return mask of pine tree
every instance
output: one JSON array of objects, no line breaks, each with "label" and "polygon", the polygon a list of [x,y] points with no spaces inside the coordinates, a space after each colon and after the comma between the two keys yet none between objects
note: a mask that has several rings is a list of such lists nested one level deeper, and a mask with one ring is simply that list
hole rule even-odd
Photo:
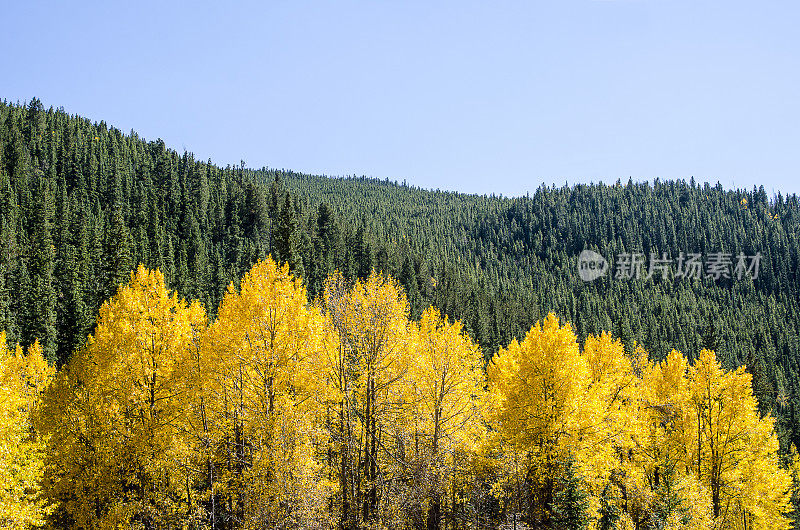
[{"label": "pine tree", "polygon": [[583,488],[580,478],[577,474],[572,456],[568,456],[561,465],[561,470],[550,506],[552,516],[551,528],[567,530],[581,530],[589,527],[591,520],[588,515],[589,511],[589,496]]},{"label": "pine tree", "polygon": [[286,194],[284,200],[272,237],[273,244],[275,251],[277,260],[282,263],[288,263],[291,271],[299,276],[303,276],[303,270],[302,257],[300,251],[300,239],[298,213],[296,206],[290,195]]},{"label": "pine tree", "polygon": [[20,264],[20,250],[18,242],[18,227],[20,223],[20,214],[15,195],[8,177],[0,169],[0,209],[4,213],[0,220],[0,329],[6,330],[11,338],[18,338],[17,329],[18,323],[17,312],[13,310],[15,306],[15,301],[19,295],[15,291],[16,279]]},{"label": "pine tree", "polygon": [[43,352],[48,361],[56,362],[56,296],[53,281],[55,250],[51,233],[52,196],[46,181],[40,181],[37,187],[34,202],[29,221],[32,232],[31,244],[27,259],[28,264],[29,290],[22,295],[26,297],[26,311],[21,332],[21,336],[23,344],[31,344],[37,340],[42,344]]},{"label": "pine tree", "polygon": [[118,204],[111,213],[105,227],[103,246],[102,275],[104,299],[108,298],[116,293],[117,289],[128,281],[132,267],[130,235],[122,213],[121,208]]}]

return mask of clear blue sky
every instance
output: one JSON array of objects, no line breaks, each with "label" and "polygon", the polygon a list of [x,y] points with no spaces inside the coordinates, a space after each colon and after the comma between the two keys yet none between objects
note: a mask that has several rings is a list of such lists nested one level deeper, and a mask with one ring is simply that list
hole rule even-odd
[{"label": "clear blue sky", "polygon": [[544,184],[691,177],[746,188],[763,184],[767,191],[800,192],[800,4],[795,1],[618,0],[359,2],[40,2],[28,0],[3,4],[0,40],[0,98],[15,101],[39,97],[46,106],[55,106],[154,139],[161,137],[171,147],[223,165],[244,160],[249,167],[269,166],[330,175],[359,174],[402,181],[428,188],[519,196]]}]

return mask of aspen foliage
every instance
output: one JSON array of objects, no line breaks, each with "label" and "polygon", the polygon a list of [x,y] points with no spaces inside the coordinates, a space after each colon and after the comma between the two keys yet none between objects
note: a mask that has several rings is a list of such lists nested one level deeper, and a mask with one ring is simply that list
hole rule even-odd
[{"label": "aspen foliage", "polygon": [[245,275],[238,290],[231,285],[220,307],[217,321],[211,325],[205,341],[213,379],[208,385],[206,413],[215,447],[218,472],[213,481],[217,503],[229,503],[232,520],[246,528],[261,528],[290,523],[303,526],[325,522],[326,501],[332,487],[324,473],[320,457],[324,445],[324,404],[328,399],[321,363],[331,346],[325,320],[317,308],[310,306],[301,280],[292,276],[287,265],[279,267],[271,258],[259,262]]},{"label": "aspen foliage", "polygon": [[410,401],[411,422],[408,429],[409,459],[419,470],[412,487],[422,498],[428,527],[439,528],[442,521],[442,513],[450,497],[450,513],[454,503],[461,501],[472,475],[472,459],[484,437],[485,428],[482,421],[486,398],[483,356],[479,348],[464,332],[460,322],[451,323],[434,308],[429,308],[421,316],[416,334],[415,354],[406,377],[406,383],[411,390]]},{"label": "aspen foliage", "polygon": [[627,458],[621,458],[619,467],[612,472],[606,499],[606,513],[617,512],[619,526],[634,528],[648,527],[692,529],[710,528],[721,529],[790,528],[792,473],[780,466],[773,418],[759,416],[748,373],[742,368],[732,371],[722,370],[713,351],[702,350],[692,366],[680,352],[673,350],[662,362],[642,362],[641,378],[637,386],[637,412],[632,424],[632,446]]},{"label": "aspen foliage", "polygon": [[353,528],[368,524],[373,525],[382,520],[393,520],[401,515],[401,505],[408,500],[402,487],[404,483],[406,442],[405,433],[409,427],[408,404],[411,389],[404,383],[411,364],[414,344],[407,300],[404,293],[395,281],[374,272],[364,281],[358,280],[349,289],[340,275],[336,274],[326,282],[324,308],[338,339],[338,345],[327,363],[328,379],[337,392],[338,400],[329,411],[333,456],[338,473],[339,490],[337,501],[340,519],[345,527]]},{"label": "aspen foliage", "polygon": [[40,400],[40,396],[54,374],[54,369],[45,361],[38,341],[31,345],[24,354],[19,344],[12,350],[7,347],[6,332],[0,332],[0,522],[2,528],[21,529],[42,526],[44,518],[52,508],[41,494],[40,487],[44,469],[45,440],[33,430],[32,419]]},{"label": "aspen foliage", "polygon": [[140,267],[101,309],[96,330],[58,373],[45,360],[37,342],[26,351],[9,349],[0,333],[0,521],[3,527],[254,529],[258,528],[425,529],[497,527],[506,524],[539,528],[788,529],[800,465],[796,452],[780,454],[772,417],[759,414],[749,374],[743,368],[725,371],[712,351],[702,349],[693,363],[675,349],[658,363],[638,344],[627,350],[609,332],[587,337],[581,346],[571,325],[550,314],[488,360],[460,323],[430,307],[412,322],[406,294],[395,280],[375,272],[350,284],[338,273],[328,278],[321,296],[310,304],[303,281],[268,257],[254,265],[237,286],[231,283],[211,324],[199,302],[188,303],[166,288],[162,273]]},{"label": "aspen foliage", "polygon": [[507,510],[521,513],[530,524],[544,526],[560,524],[556,498],[567,484],[565,472],[578,455],[584,454],[590,444],[589,437],[595,432],[597,409],[595,397],[587,391],[592,375],[585,358],[581,353],[571,327],[568,323],[561,326],[552,312],[544,321],[533,326],[521,343],[513,340],[506,350],[501,348],[487,368],[489,387],[494,399],[494,407],[489,420],[496,432],[501,455],[500,463],[505,469],[496,487],[511,503]]},{"label": "aspen foliage", "polygon": [[[588,408],[589,425],[581,435],[581,443],[575,448],[579,468],[584,480],[584,486],[590,495],[590,508],[592,517],[597,517],[601,495],[610,484],[630,475],[632,471],[626,463],[634,447],[634,436],[637,419],[636,403],[640,387],[635,372],[635,364],[627,355],[621,342],[613,338],[610,333],[605,332],[597,337],[588,335],[581,354],[589,368],[589,379],[584,392],[588,395],[584,406]],[[635,359],[643,353],[640,349],[634,349]]]},{"label": "aspen foliage", "polygon": [[785,515],[790,509],[791,473],[779,467],[778,442],[774,432],[774,419],[769,416],[760,418],[752,391],[751,377],[742,367],[730,372],[722,370],[713,351],[703,350],[689,372],[691,396],[689,406],[698,438],[692,441],[690,456],[697,470],[698,478],[710,491],[714,518],[718,528],[791,528]]},{"label": "aspen foliage", "polygon": [[188,304],[166,289],[162,273],[140,266],[126,286],[101,307],[98,325],[86,344],[60,372],[48,391],[40,425],[49,438],[46,488],[49,499],[59,503],[55,516],[60,525],[82,528],[114,528],[139,525],[147,527],[176,525],[189,512],[191,499],[186,484],[182,429],[187,409],[183,403],[190,390],[191,345],[194,329],[205,326],[205,312],[198,303]]},{"label": "aspen foliage", "polygon": [[[595,521],[600,528],[790,528],[792,473],[780,465],[773,418],[759,416],[749,377],[743,367],[733,371],[723,370],[712,351],[702,350],[692,366],[680,352],[672,351],[662,363],[649,362],[643,348],[636,346],[630,355],[609,335],[589,336],[580,350],[569,324],[561,325],[553,314],[534,326],[521,343],[514,342],[497,353],[486,370],[493,407],[487,419],[496,435],[492,441],[500,470],[493,491],[506,502],[505,510],[530,524],[548,527],[564,527],[564,513],[581,512],[583,516],[569,519],[567,526],[582,527]],[[577,473],[585,503],[574,493],[569,504],[563,505],[571,473]]]}]

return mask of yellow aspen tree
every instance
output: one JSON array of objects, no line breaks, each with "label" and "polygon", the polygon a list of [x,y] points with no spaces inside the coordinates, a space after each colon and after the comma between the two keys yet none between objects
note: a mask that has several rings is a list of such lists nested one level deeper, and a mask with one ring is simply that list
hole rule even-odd
[{"label": "yellow aspen tree", "polygon": [[[591,430],[593,417],[586,412],[594,407],[586,402],[591,398],[586,391],[591,375],[585,359],[580,353],[574,332],[569,324],[560,325],[556,316],[551,313],[540,323],[535,324],[520,344],[515,340],[505,349],[501,348],[487,368],[487,374],[494,410],[490,417],[491,426],[499,435],[499,441],[508,460],[505,464],[509,474],[501,486],[511,491],[515,505],[510,510],[524,513],[528,523],[536,525],[556,524],[560,516],[554,511],[559,491],[574,485],[569,475],[573,458],[582,451],[585,435]],[[575,517],[582,518],[587,514],[575,513]]]},{"label": "yellow aspen tree", "polygon": [[321,460],[326,444],[324,425],[324,404],[327,399],[327,387],[321,369],[330,334],[326,328],[327,322],[318,309],[308,304],[306,291],[300,279],[290,275],[288,264],[280,267],[270,258],[256,263],[242,280],[238,290],[231,286],[223,299],[216,322],[210,328],[207,339],[216,381],[210,386],[209,413],[213,424],[219,428],[216,438],[221,445],[218,488],[224,492],[231,512],[227,515],[247,528],[264,528],[292,522],[297,525],[327,524],[327,504],[332,488],[326,477]]},{"label": "yellow aspen tree", "polygon": [[[485,379],[481,349],[465,333],[460,322],[451,323],[434,308],[429,308],[420,317],[415,353],[405,380],[412,391],[410,397],[411,426],[415,459],[423,465],[425,471],[422,475],[425,484],[415,484],[416,488],[425,490],[424,500],[427,505],[427,528],[433,530],[441,527],[442,505],[449,490],[452,499],[457,495],[457,483],[468,471],[465,464],[482,438],[484,428],[482,421],[485,398]],[[455,510],[455,502],[451,502],[450,511]]]},{"label": "yellow aspen tree", "polygon": [[676,471],[690,471],[690,456],[686,450],[691,441],[692,431],[689,413],[690,387],[687,375],[688,363],[684,355],[673,349],[662,362],[649,364],[642,376],[641,408],[640,413],[644,419],[646,430],[638,439],[639,445],[638,449],[644,466],[648,482],[657,488],[662,479]]},{"label": "yellow aspen tree", "polygon": [[342,525],[347,528],[355,528],[362,524],[375,524],[380,517],[386,519],[396,515],[391,506],[388,487],[398,482],[393,470],[402,474],[402,458],[398,453],[403,451],[402,432],[409,389],[402,382],[409,365],[413,339],[410,329],[408,301],[396,281],[373,272],[366,281],[359,280],[348,290],[336,274],[326,284],[325,310],[338,336],[340,346],[328,363],[328,370],[340,396],[340,431],[334,434],[340,463],[340,501]]},{"label": "yellow aspen tree", "polygon": [[337,517],[342,528],[354,528],[359,514],[356,498],[355,488],[357,471],[356,424],[353,389],[355,378],[354,368],[356,363],[346,342],[346,318],[349,295],[349,287],[341,272],[337,271],[326,279],[323,296],[320,301],[331,328],[337,336],[334,347],[328,349],[324,359],[325,379],[332,391],[327,413],[327,426],[329,433],[329,466],[338,480]]},{"label": "yellow aspen tree", "polygon": [[0,527],[18,530],[42,526],[51,508],[41,494],[41,482],[43,477],[45,448],[44,440],[34,431],[32,423],[34,410],[39,404],[40,396],[52,378],[55,370],[45,361],[38,341],[29,347],[25,355],[18,344],[13,352],[7,347],[6,332],[0,332]]},{"label": "yellow aspen tree", "polygon": [[[585,428],[581,434],[581,443],[575,445],[576,455],[585,488],[590,495],[590,511],[596,518],[600,509],[600,500],[609,487],[624,488],[631,478],[630,456],[634,446],[634,436],[637,424],[637,407],[639,396],[639,382],[630,359],[626,354],[622,342],[613,338],[610,333],[604,332],[598,336],[588,335],[582,353],[589,371],[588,385],[583,390],[585,397],[582,402],[585,409],[582,414],[586,419]],[[637,347],[634,351],[637,358],[647,354]]]},{"label": "yellow aspen tree", "polygon": [[690,448],[693,437],[693,423],[691,417],[689,380],[687,375],[688,363],[684,355],[674,349],[659,363],[646,363],[642,373],[640,389],[638,428],[633,460],[632,479],[628,485],[638,501],[623,507],[639,525],[648,524],[670,528],[701,529],[712,525],[711,500],[708,490],[699,482],[691,464]]},{"label": "yellow aspen tree", "polygon": [[774,432],[774,420],[770,417],[759,418],[756,401],[753,395],[750,375],[741,367],[729,373],[720,367],[713,351],[703,349],[689,372],[691,397],[690,405],[694,423],[691,447],[692,463],[699,481],[710,491],[714,519],[716,528],[791,528],[787,515],[790,510],[791,473],[779,466],[777,437]]},{"label": "yellow aspen tree", "polygon": [[189,491],[180,470],[184,453],[182,431],[186,416],[185,397],[192,382],[185,377],[191,362],[191,348],[194,331],[206,325],[205,311],[197,302],[188,305],[166,289],[162,273],[140,266],[127,285],[101,307],[98,325],[83,350],[77,352],[57,377],[47,394],[42,417],[43,430],[48,434],[47,496],[60,505],[55,515],[57,524],[78,528],[114,528],[133,524],[147,527],[177,525],[190,509]]},{"label": "yellow aspen tree", "polygon": [[184,366],[184,375],[186,382],[186,392],[183,397],[184,420],[179,426],[181,439],[180,452],[176,451],[181,473],[180,480],[185,483],[189,500],[189,509],[185,519],[187,525],[218,527],[216,517],[217,513],[216,498],[213,492],[213,486],[217,477],[217,463],[214,458],[216,448],[215,435],[209,410],[211,393],[215,379],[213,360],[207,340],[208,326],[192,326],[192,336],[189,346],[189,360]]}]

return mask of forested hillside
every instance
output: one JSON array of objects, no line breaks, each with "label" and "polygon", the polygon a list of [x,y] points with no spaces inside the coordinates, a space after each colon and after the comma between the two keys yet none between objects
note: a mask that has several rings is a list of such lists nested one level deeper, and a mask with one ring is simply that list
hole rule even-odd
[{"label": "forested hillside", "polygon": [[[397,278],[407,293],[412,317],[418,318],[430,304],[459,320],[487,357],[514,338],[521,339],[532,324],[552,311],[573,323],[579,340],[607,329],[621,338],[629,353],[637,341],[656,359],[663,359],[673,347],[690,354],[713,348],[726,368],[747,365],[762,411],[775,413],[783,449],[800,441],[799,323],[800,205],[796,196],[768,197],[763,189],[728,191],[718,187],[681,181],[542,187],[530,196],[513,199],[424,190],[386,181],[360,178],[328,178],[274,170],[218,166],[166,148],[162,141],[150,141],[52,108],[46,110],[36,98],[27,104],[0,103],[0,326],[12,341],[27,345],[39,338],[45,357],[62,365],[93,329],[101,302],[111,296],[138,263],[161,270],[169,287],[215,311],[229,282],[238,281],[256,260],[270,254],[303,278],[311,298],[321,295],[326,276],[338,269],[349,279],[367,277],[373,268]],[[576,272],[576,257],[586,247],[610,258],[624,252],[665,254],[726,252],[763,255],[758,279],[615,279],[609,275],[588,284]]]}]

